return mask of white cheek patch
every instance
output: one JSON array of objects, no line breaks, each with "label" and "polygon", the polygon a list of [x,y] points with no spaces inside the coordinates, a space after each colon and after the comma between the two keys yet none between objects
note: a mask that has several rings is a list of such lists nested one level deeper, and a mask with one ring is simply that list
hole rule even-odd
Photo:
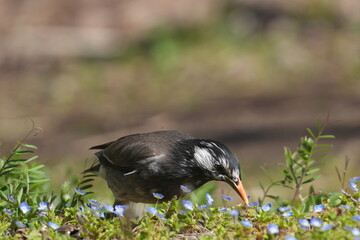
[{"label": "white cheek patch", "polygon": [[232,175],[233,179],[235,179],[239,178],[240,173],[238,169],[232,171]]},{"label": "white cheek patch", "polygon": [[214,168],[214,161],[213,157],[209,151],[207,149],[198,147],[196,146],[194,150],[194,158],[197,162],[200,165],[204,168],[206,169],[213,170]]}]

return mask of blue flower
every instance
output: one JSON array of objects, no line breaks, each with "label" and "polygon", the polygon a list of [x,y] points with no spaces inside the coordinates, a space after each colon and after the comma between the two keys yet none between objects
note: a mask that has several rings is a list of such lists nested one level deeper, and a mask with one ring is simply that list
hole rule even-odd
[{"label": "blue flower", "polygon": [[360,181],[360,177],[354,177],[350,179],[350,182],[355,182]]},{"label": "blue flower", "polygon": [[91,210],[96,211],[101,211],[102,207],[97,205],[90,205]]},{"label": "blue flower", "polygon": [[342,205],[341,208],[348,210],[352,209],[352,207],[347,205]]},{"label": "blue flower", "polygon": [[5,208],[4,211],[6,213],[11,215],[15,214],[10,210]]},{"label": "blue flower", "polygon": [[241,224],[246,227],[253,227],[253,226],[248,220],[244,220],[240,222],[242,223]]},{"label": "blue flower", "polygon": [[308,220],[306,219],[299,219],[298,221],[302,227],[309,228],[310,228],[310,224]]},{"label": "blue flower", "polygon": [[43,210],[47,210],[49,207],[49,203],[45,202],[40,202],[39,205],[38,210],[43,211]]},{"label": "blue flower", "polygon": [[153,207],[148,206],[146,207],[148,212],[154,215],[157,213],[157,209]]},{"label": "blue flower", "polygon": [[228,214],[234,217],[238,217],[239,215],[239,211],[234,209],[234,210],[229,211]]},{"label": "blue flower", "polygon": [[286,235],[285,238],[285,240],[299,240],[295,237],[290,235]]},{"label": "blue flower", "polygon": [[26,228],[26,225],[21,222],[17,221],[15,223],[18,227],[22,228]]},{"label": "blue flower", "polygon": [[310,221],[311,225],[315,227],[321,227],[321,226],[323,222],[323,221],[317,218],[313,217]]},{"label": "blue flower", "polygon": [[290,217],[294,215],[295,214],[291,211],[287,211],[289,212],[284,212],[282,215],[285,217]]},{"label": "blue flower", "polygon": [[187,210],[191,210],[191,212],[194,208],[193,207],[193,203],[190,201],[186,200],[182,200],[182,202],[184,206]]},{"label": "blue flower", "polygon": [[110,212],[114,212],[114,207],[106,204],[103,204],[103,208],[104,207],[106,211]]},{"label": "blue flower", "polygon": [[330,224],[324,224],[321,228],[320,230],[323,231],[327,231],[332,229],[334,227]]},{"label": "blue flower", "polygon": [[158,213],[154,214],[161,219],[163,220],[167,220],[163,214]]},{"label": "blue flower", "polygon": [[207,200],[209,206],[211,206],[212,205],[214,201],[210,194],[206,193],[206,196],[205,196]]},{"label": "blue flower", "polygon": [[78,209],[79,212],[84,212],[84,206],[79,206]]},{"label": "blue flower", "polygon": [[181,185],[180,187],[182,191],[186,193],[190,193],[192,190],[187,187],[188,186]]},{"label": "blue flower", "polygon": [[42,217],[46,216],[46,212],[42,211],[38,213],[38,217]]},{"label": "blue flower", "polygon": [[100,205],[100,203],[95,200],[87,200],[91,203],[89,204],[96,205]]},{"label": "blue flower", "polygon": [[266,212],[270,211],[270,210],[272,207],[273,206],[269,203],[267,204],[262,206],[262,210]]},{"label": "blue flower", "polygon": [[102,213],[95,211],[91,212],[94,213],[92,214],[100,218],[105,218],[104,212],[100,212]]},{"label": "blue flower", "polygon": [[19,207],[20,209],[24,214],[28,213],[31,209],[29,205],[25,202],[22,202]]},{"label": "blue flower", "polygon": [[227,208],[219,208],[218,211],[221,212],[226,212],[227,210]]},{"label": "blue flower", "polygon": [[116,210],[112,211],[119,216],[123,217],[124,216],[124,212],[127,208],[129,206],[125,205],[117,205],[113,208]]},{"label": "blue flower", "polygon": [[267,226],[267,228],[270,234],[275,234],[279,233],[279,229],[277,225],[275,224],[271,224]]},{"label": "blue flower", "polygon": [[208,205],[199,205],[201,206],[195,207],[199,210],[200,210],[204,209],[208,207]]},{"label": "blue flower", "polygon": [[255,207],[259,206],[259,203],[257,202],[252,202],[254,203],[249,203],[249,207],[252,207],[257,206]]},{"label": "blue flower", "polygon": [[224,200],[231,201],[233,200],[233,198],[225,195],[223,193],[222,197]]},{"label": "blue flower", "polygon": [[282,212],[288,211],[292,209],[292,207],[288,206],[286,207],[281,207],[278,209],[281,213]]},{"label": "blue flower", "polygon": [[357,187],[356,183],[352,182],[349,182],[349,184],[353,191],[359,191],[358,187]]},{"label": "blue flower", "polygon": [[351,231],[354,236],[359,236],[360,234],[360,230],[357,228],[353,228],[352,231]]},{"label": "blue flower", "polygon": [[165,196],[159,193],[153,193],[153,196],[157,199],[163,199],[164,197]]},{"label": "blue flower", "polygon": [[353,220],[360,222],[360,215],[354,215],[353,218]]},{"label": "blue flower", "polygon": [[60,226],[50,221],[49,223],[48,221],[48,224],[51,228],[55,230],[59,228],[60,228]]},{"label": "blue flower", "polygon": [[80,195],[84,195],[87,193],[79,189],[75,189],[75,192]]},{"label": "blue flower", "polygon": [[10,202],[14,203],[17,201],[10,195],[7,196],[7,197]]},{"label": "blue flower", "polygon": [[315,205],[314,208],[314,212],[320,212],[324,211],[325,207],[324,205]]}]

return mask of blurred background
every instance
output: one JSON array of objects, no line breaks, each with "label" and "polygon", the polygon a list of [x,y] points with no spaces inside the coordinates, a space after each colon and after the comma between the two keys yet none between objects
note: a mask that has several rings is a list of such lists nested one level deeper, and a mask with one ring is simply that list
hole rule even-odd
[{"label": "blurred background", "polygon": [[[328,115],[331,123],[325,133],[337,135],[331,142],[334,146],[321,170],[322,177],[315,184],[317,190],[340,191],[334,167],[343,168],[345,157],[350,157],[349,177],[359,175],[360,149],[360,0],[295,0],[291,1],[277,0],[262,1],[258,0],[226,1],[213,0],[151,1],[140,0],[124,1],[105,0],[53,1],[38,0],[34,1],[0,1],[0,133],[1,151],[5,156],[12,147],[32,126],[31,120],[44,131],[27,141],[38,146],[39,161],[46,165],[55,190],[68,178],[75,179],[94,159],[93,152],[87,148],[133,133],[170,129],[177,129],[201,138],[211,138],[224,142],[234,150],[241,162],[244,182],[249,194],[255,198],[261,196],[260,181],[266,186],[270,183],[269,177],[275,180],[282,178],[283,147],[288,146],[295,150],[300,137],[306,135],[306,128],[316,129],[317,119],[325,122]],[[96,196],[110,202],[112,198],[103,179],[96,182]],[[233,196],[232,190],[226,186],[217,190]],[[267,169],[266,175],[261,167]]]}]

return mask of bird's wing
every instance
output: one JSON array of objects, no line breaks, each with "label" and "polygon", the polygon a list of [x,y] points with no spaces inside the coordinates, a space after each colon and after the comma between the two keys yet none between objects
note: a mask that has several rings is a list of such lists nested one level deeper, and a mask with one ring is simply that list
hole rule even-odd
[{"label": "bird's wing", "polygon": [[129,135],[118,139],[118,140],[93,147],[92,149],[104,149],[101,151],[96,153],[100,163],[111,168],[118,169],[125,173],[130,172],[135,170],[138,164],[144,164],[145,162],[158,161],[164,159],[169,153],[176,142],[183,139],[193,138],[186,134],[176,131],[160,131],[150,133]]}]

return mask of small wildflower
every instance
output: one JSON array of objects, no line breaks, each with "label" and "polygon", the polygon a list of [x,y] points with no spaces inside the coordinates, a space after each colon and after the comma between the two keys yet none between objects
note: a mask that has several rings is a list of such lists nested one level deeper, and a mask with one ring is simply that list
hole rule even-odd
[{"label": "small wildflower", "polygon": [[10,202],[14,203],[17,201],[10,195],[7,196],[7,197]]},{"label": "small wildflower", "polygon": [[241,224],[246,227],[253,227],[253,226],[248,220],[244,220],[240,222],[242,223]]},{"label": "small wildflower", "polygon": [[125,205],[117,205],[113,208],[116,210],[112,211],[119,216],[123,217],[124,216],[124,212],[127,208],[129,206]]},{"label": "small wildflower", "polygon": [[238,217],[239,215],[239,211],[234,209],[234,210],[229,211],[228,214],[234,217]]},{"label": "small wildflower", "polygon": [[100,212],[102,213],[95,211],[91,212],[94,213],[92,214],[100,218],[105,218],[104,212]]},{"label": "small wildflower", "polygon": [[17,221],[15,223],[18,227],[22,228],[26,228],[26,225],[21,222]]},{"label": "small wildflower", "polygon": [[269,210],[273,207],[272,206],[269,202],[268,204],[266,204],[262,206],[262,210],[266,212],[271,211]]},{"label": "small wildflower", "polygon": [[163,220],[167,220],[163,214],[158,213],[154,214],[161,219]]},{"label": "small wildflower", "polygon": [[103,208],[104,207],[106,211],[110,212],[114,212],[114,207],[106,204],[103,204]]},{"label": "small wildflower", "polygon": [[360,234],[360,230],[357,228],[353,228],[352,231],[351,231],[354,236],[359,236]]},{"label": "small wildflower", "polygon": [[299,240],[295,237],[290,235],[286,235],[285,238],[285,240]]},{"label": "small wildflower", "polygon": [[38,217],[42,217],[46,216],[46,212],[42,211],[39,213],[38,212]]},{"label": "small wildflower", "polygon": [[47,210],[49,207],[49,203],[45,202],[40,202],[39,205],[38,210],[43,211],[43,210]]},{"label": "small wildflower", "polygon": [[210,194],[206,193],[206,198],[209,206],[211,206],[212,205],[214,201]]},{"label": "small wildflower", "polygon": [[360,181],[360,177],[354,177],[350,179],[350,182],[355,182]]},{"label": "small wildflower", "polygon": [[360,222],[360,215],[354,215],[353,218],[353,220]]},{"label": "small wildflower", "polygon": [[257,202],[252,202],[254,203],[249,203],[249,207],[255,207],[259,206],[259,203]]},{"label": "small wildflower", "polygon": [[84,212],[84,205],[83,207],[82,205],[78,207],[78,211],[80,212]]},{"label": "small wildflower", "polygon": [[15,214],[10,210],[5,208],[4,211],[6,213],[11,215]]},{"label": "small wildflower", "polygon": [[226,212],[227,210],[227,208],[219,208],[218,211],[221,212]]},{"label": "small wildflower", "polygon": [[148,212],[154,215],[157,213],[157,209],[153,207],[148,206],[146,207]]},{"label": "small wildflower", "polygon": [[98,205],[90,205],[91,210],[96,211],[101,211],[102,207],[101,207]]},{"label": "small wildflower", "polygon": [[327,231],[332,229],[334,227],[330,224],[324,224],[321,228],[320,230],[323,231]]},{"label": "small wildflower", "polygon": [[84,195],[87,193],[79,189],[75,189],[75,192],[80,195]]},{"label": "small wildflower", "polygon": [[164,197],[165,196],[159,193],[153,193],[153,196],[157,199],[163,199]]},{"label": "small wildflower", "polygon": [[91,203],[89,204],[96,205],[100,205],[100,203],[95,200],[87,200]]},{"label": "small wildflower", "polygon": [[282,215],[285,217],[290,217],[294,215],[295,214],[291,211],[287,211],[289,212],[284,212]]},{"label": "small wildflower", "polygon": [[231,201],[233,200],[233,198],[225,195],[222,195],[222,197],[224,200]]},{"label": "small wildflower", "polygon": [[324,205],[315,205],[314,208],[314,212],[318,212],[316,213],[324,211],[325,207]]},{"label": "small wildflower", "polygon": [[195,207],[199,210],[200,210],[204,209],[208,207],[208,205],[199,205],[201,206]]},{"label": "small wildflower", "polygon": [[297,221],[301,224],[300,225],[306,228],[309,228],[310,226],[310,224],[308,220],[306,219],[300,219]]},{"label": "small wildflower", "polygon": [[25,202],[22,202],[19,207],[21,211],[25,214],[27,214],[31,209],[29,205]]},{"label": "small wildflower", "polygon": [[349,182],[349,184],[353,191],[359,191],[359,190],[356,183],[352,182]]},{"label": "small wildflower", "polygon": [[288,206],[286,207],[281,207],[278,209],[281,213],[282,212],[288,211],[292,209],[292,207]]},{"label": "small wildflower", "polygon": [[184,206],[187,210],[191,210],[192,212],[193,208],[193,203],[192,202],[187,200],[184,200],[182,201]]},{"label": "small wildflower", "polygon": [[341,208],[348,210],[352,209],[352,207],[347,205],[342,205]]},{"label": "small wildflower", "polygon": [[275,224],[271,224],[267,226],[267,228],[270,234],[275,234],[279,233],[279,229],[277,225]]},{"label": "small wildflower", "polygon": [[311,225],[315,227],[321,227],[321,226],[323,222],[323,221],[317,218],[313,217],[310,221]]},{"label": "small wildflower", "polygon": [[50,221],[49,223],[48,221],[48,224],[52,229],[57,230],[59,227],[60,229],[60,226],[56,224],[55,223]]},{"label": "small wildflower", "polygon": [[187,186],[181,185],[180,187],[182,191],[186,193],[190,193],[191,192],[191,188],[190,190]]}]

